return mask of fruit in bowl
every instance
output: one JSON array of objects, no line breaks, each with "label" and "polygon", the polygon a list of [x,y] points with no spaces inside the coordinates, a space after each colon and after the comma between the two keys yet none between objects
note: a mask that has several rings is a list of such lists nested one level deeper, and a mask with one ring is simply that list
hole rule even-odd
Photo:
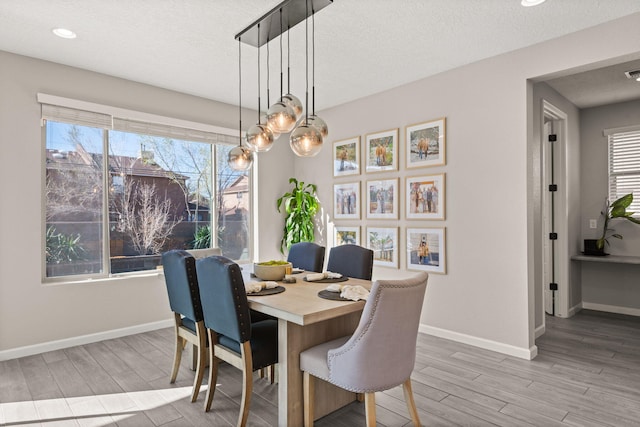
[{"label": "fruit in bowl", "polygon": [[287,267],[292,267],[292,263],[285,261],[277,261],[273,260],[270,261],[254,263],[253,272],[255,276],[262,280],[269,281],[278,281],[284,278]]}]

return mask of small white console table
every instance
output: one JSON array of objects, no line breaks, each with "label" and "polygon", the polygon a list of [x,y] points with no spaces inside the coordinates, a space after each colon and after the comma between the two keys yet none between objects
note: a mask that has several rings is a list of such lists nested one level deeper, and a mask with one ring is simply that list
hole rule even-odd
[{"label": "small white console table", "polygon": [[574,261],[581,262],[581,284],[582,308],[631,315],[640,316],[640,290],[638,286],[640,279],[640,270],[638,266],[640,262],[640,256],[617,255],[597,256],[590,256],[581,254],[570,257]]}]

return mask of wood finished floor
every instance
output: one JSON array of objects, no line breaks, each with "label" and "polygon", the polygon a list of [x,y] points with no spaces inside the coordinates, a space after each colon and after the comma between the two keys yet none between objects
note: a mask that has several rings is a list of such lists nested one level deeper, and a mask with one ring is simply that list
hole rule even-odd
[{"label": "wood finished floor", "polygon": [[[418,341],[418,354],[412,379],[415,397],[422,423],[427,426],[640,426],[640,319],[583,311],[571,319],[547,318],[547,332],[537,340],[539,355],[534,361],[528,361],[421,334]],[[203,391],[195,404],[188,402],[193,372],[188,370],[185,359],[176,384],[170,386],[168,379],[172,358],[172,329],[165,329],[8,361],[0,362],[0,426],[15,426],[223,426],[235,425],[241,392],[241,376],[238,370],[227,365],[222,365],[212,412],[204,413],[202,409]],[[265,380],[256,380],[249,421],[250,426],[277,426],[277,385],[271,385]],[[378,422],[380,426],[409,426],[410,422],[400,388],[376,394]],[[316,426],[364,426],[364,403],[354,403],[316,422]]]}]

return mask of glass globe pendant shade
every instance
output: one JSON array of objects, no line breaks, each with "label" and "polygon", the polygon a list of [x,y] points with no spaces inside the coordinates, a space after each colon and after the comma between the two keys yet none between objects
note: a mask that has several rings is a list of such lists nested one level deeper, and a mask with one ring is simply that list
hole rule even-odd
[{"label": "glass globe pendant shade", "polygon": [[303,110],[303,106],[299,98],[292,94],[289,93],[281,97],[280,101],[289,106],[293,109],[296,117],[296,120],[300,118],[302,114]]},{"label": "glass globe pendant shade", "polygon": [[265,152],[271,149],[272,145],[273,147],[274,137],[272,131],[266,126],[260,124],[256,124],[250,128],[247,132],[246,137],[247,144],[249,149],[253,151],[260,152]]},{"label": "glass globe pendant shade", "polygon": [[289,106],[280,101],[278,101],[267,110],[267,125],[273,132],[281,134],[291,132],[295,126],[296,122],[296,118],[294,110]]},{"label": "glass globe pendant shade", "polygon": [[241,146],[237,146],[230,150],[228,157],[228,163],[231,168],[235,170],[242,171],[250,169],[252,165],[253,161],[253,153],[248,149]]},{"label": "glass globe pendant shade", "polygon": [[269,128],[268,126],[268,122],[266,113],[260,116],[260,125],[261,125],[268,128],[271,132],[272,133],[274,142],[280,137],[280,133],[274,132],[273,129]]},{"label": "glass globe pendant shade", "polygon": [[290,139],[290,145],[295,154],[301,157],[312,157],[319,153],[322,147],[323,142],[323,138],[319,130],[313,126],[308,125],[304,119],[291,134]]},{"label": "glass globe pendant shade", "polygon": [[318,116],[314,114],[314,115],[309,116],[306,122],[307,125],[312,126],[319,130],[323,138],[326,138],[328,135],[328,126],[326,122],[321,118]]}]

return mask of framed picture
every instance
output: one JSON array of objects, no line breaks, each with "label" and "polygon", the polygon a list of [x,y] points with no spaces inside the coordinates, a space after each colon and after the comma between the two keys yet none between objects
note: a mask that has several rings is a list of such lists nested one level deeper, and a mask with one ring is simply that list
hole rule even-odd
[{"label": "framed picture", "polygon": [[446,137],[445,131],[446,117],[431,121],[412,125],[406,127],[406,168],[412,168],[445,165]]},{"label": "framed picture", "polygon": [[374,254],[374,265],[389,267],[398,268],[398,227],[386,228],[381,228],[367,227],[367,248],[373,250]]},{"label": "framed picture", "polygon": [[351,227],[339,226],[335,226],[334,229],[334,239],[333,246],[337,246],[347,244],[351,244],[360,245],[360,226]]},{"label": "framed picture", "polygon": [[360,211],[359,207],[360,201],[360,182],[355,182],[349,183],[334,184],[334,219],[360,219]]},{"label": "framed picture", "polygon": [[426,219],[445,220],[445,174],[437,174],[435,175],[429,175],[410,177],[406,177],[406,219]]},{"label": "framed picture", "polygon": [[398,219],[398,201],[399,197],[398,188],[398,178],[386,180],[367,181],[366,190],[367,201],[366,210],[366,217],[374,219],[378,218],[383,219]]},{"label": "framed picture", "polygon": [[366,135],[366,172],[376,172],[392,170],[397,170],[398,136],[398,128],[394,129]]},{"label": "framed picture", "polygon": [[421,270],[433,273],[446,274],[445,228],[407,228],[407,270]]},{"label": "framed picture", "polygon": [[333,176],[359,175],[360,171],[360,136],[344,140],[333,142]]}]

